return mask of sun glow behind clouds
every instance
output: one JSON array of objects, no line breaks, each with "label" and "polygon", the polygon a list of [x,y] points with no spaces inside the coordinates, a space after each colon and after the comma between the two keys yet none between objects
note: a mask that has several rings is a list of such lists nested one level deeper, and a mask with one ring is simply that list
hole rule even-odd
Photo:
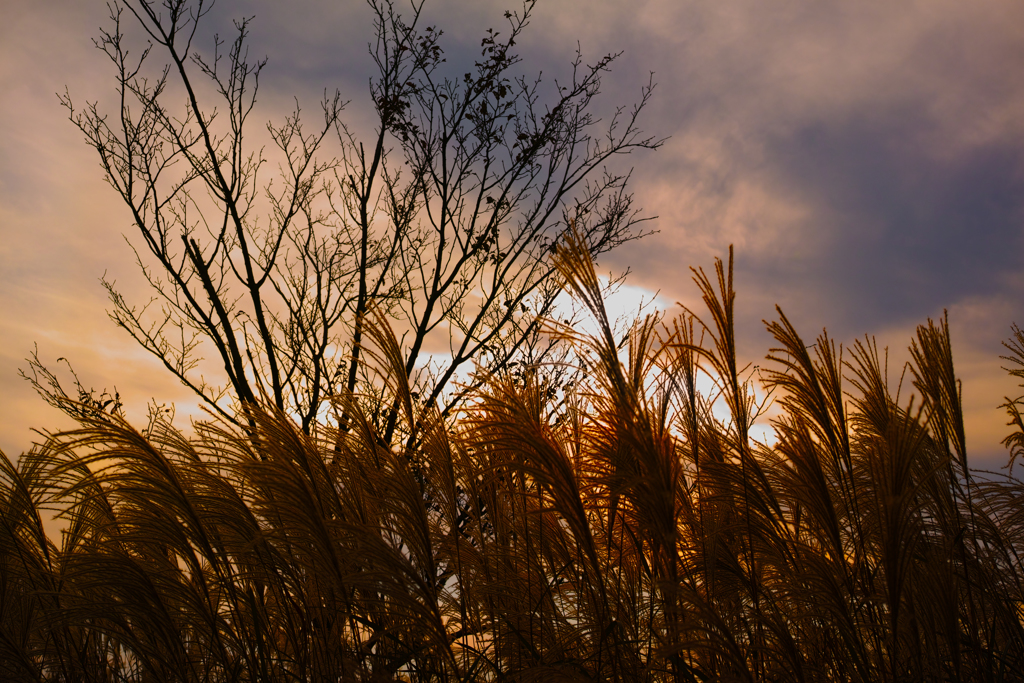
[{"label": "sun glow behind clouds", "polygon": [[[613,332],[619,340],[636,321],[642,320],[646,314],[663,315],[670,311],[674,306],[657,292],[638,286],[630,285],[623,282],[612,282],[608,276],[599,276],[598,280],[604,293],[604,308]],[[595,336],[600,334],[600,328],[594,316],[580,308],[564,291],[556,300],[554,318],[561,320],[569,320],[577,332]]]},{"label": "sun glow behind clouds", "polygon": [[[653,315],[667,321],[681,312],[679,306],[671,304],[657,292],[638,286],[614,282],[609,288],[609,277],[599,276],[600,285],[607,291],[603,305],[616,340],[622,341],[632,325],[640,321],[647,315]],[[748,426],[748,435],[754,442],[771,447],[777,443],[777,436],[769,420],[780,412],[761,381],[760,366],[752,364],[740,369],[740,382],[746,382],[747,390],[752,393],[755,421]],[[708,373],[705,362],[697,376],[697,391],[708,407],[712,417],[723,425],[731,425],[732,413],[727,402],[722,396],[722,390],[717,378]],[[557,302],[556,317],[567,317],[573,320],[573,327],[577,332],[593,336],[599,335],[599,326],[594,316],[582,310],[564,293]],[[624,363],[628,362],[628,352],[624,346],[620,351],[620,360]]]}]

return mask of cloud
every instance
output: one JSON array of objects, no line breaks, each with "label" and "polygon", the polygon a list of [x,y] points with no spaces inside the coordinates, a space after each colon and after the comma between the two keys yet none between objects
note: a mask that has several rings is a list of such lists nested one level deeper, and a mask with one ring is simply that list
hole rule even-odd
[{"label": "cloud", "polygon": [[674,135],[664,151],[642,162],[635,176],[643,203],[660,215],[658,247],[630,249],[627,258],[646,283],[680,281],[680,265],[706,262],[734,242],[742,267],[740,277],[786,306],[826,317],[843,335],[921,319],[966,297],[995,293],[1005,282],[1003,275],[1019,269],[1024,203],[1024,90],[1015,77],[1024,65],[1018,26],[1024,25],[1024,13],[1017,4],[992,2],[966,8],[957,3],[647,3],[634,13],[648,32],[646,40],[632,45],[629,60],[650,63],[659,73],[659,98],[649,128]]},{"label": "cloud", "polygon": [[[985,394],[1012,391],[998,365],[999,344],[1013,320],[1024,322],[1024,243],[1024,4],[1010,0],[944,0],[811,2],[598,0],[539,4],[521,46],[523,72],[564,79],[578,42],[588,63],[608,52],[625,51],[605,79],[599,108],[606,121],[616,105],[635,102],[650,70],[656,72],[657,94],[643,121],[646,131],[671,138],[660,152],[615,160],[620,170],[633,165],[636,196],[660,234],[603,257],[602,268],[633,271],[630,284],[695,306],[689,265],[705,266],[735,244],[743,347],[759,358],[768,343],[760,323],[778,302],[808,338],[823,326],[845,342],[869,332],[895,348],[906,345],[916,325],[948,308],[979,450],[995,458],[1001,417]],[[119,236],[131,226],[53,95],[67,84],[79,99],[111,95],[111,71],[88,41],[107,13],[100,1],[20,4],[0,29],[0,126],[0,159],[0,278],[3,334],[13,359],[28,353],[33,339],[54,339],[54,356],[72,352],[59,336],[85,337],[107,324],[97,278],[106,270],[133,288],[131,257]],[[252,14],[251,55],[268,57],[256,119],[279,119],[299,100],[311,123],[325,88],[353,101],[345,117],[356,130],[368,131],[371,13],[363,1],[286,3],[219,1],[207,23],[229,37],[230,18]],[[443,43],[453,73],[478,58],[483,28],[501,28],[507,3],[428,0],[425,19],[446,31]],[[0,391],[16,392],[15,360],[3,359]],[[127,351],[131,342],[113,332],[101,343]]]}]

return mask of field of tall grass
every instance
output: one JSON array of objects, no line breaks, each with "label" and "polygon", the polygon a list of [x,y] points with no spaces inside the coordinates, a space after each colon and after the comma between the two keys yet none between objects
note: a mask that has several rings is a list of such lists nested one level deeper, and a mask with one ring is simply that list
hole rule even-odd
[{"label": "field of tall grass", "polygon": [[[571,244],[557,255],[567,290],[595,316],[599,331],[590,337],[551,323],[584,370],[572,384],[554,385],[544,366],[496,375],[460,414],[444,418],[411,395],[398,342],[383,318],[374,319],[371,351],[381,378],[377,408],[364,395],[333,399],[351,420],[344,430],[323,424],[306,435],[286,414],[249,408],[244,430],[210,420],[184,435],[159,411],[142,431],[101,405],[50,394],[80,425],[0,466],[0,670],[15,681],[560,681],[1018,681],[1024,671],[1024,485],[1016,479],[971,476],[947,323],[930,321],[917,329],[903,394],[889,387],[884,356],[870,339],[843,348],[823,333],[809,345],[780,311],[768,328],[775,340],[759,376],[775,397],[774,444],[753,440],[754,390],[736,361],[731,260],[694,274],[707,309],[670,320],[640,319],[623,340],[612,334],[592,262]],[[379,413],[395,405],[408,438],[382,441]],[[1013,456],[1024,452],[1021,403],[1008,403],[1015,430],[1006,442]],[[1024,378],[1024,334],[1016,327],[1007,362]],[[48,535],[46,520],[57,511],[63,530]]]}]

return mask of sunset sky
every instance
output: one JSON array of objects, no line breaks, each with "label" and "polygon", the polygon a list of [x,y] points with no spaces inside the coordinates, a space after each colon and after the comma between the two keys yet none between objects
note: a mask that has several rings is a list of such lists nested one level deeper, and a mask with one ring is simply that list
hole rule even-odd
[{"label": "sunset sky", "polygon": [[[1023,393],[1001,368],[1001,345],[1014,322],[1024,325],[1024,3],[1014,0],[837,0],[833,2],[729,0],[540,0],[521,48],[520,72],[565,80],[577,42],[589,63],[609,52],[624,51],[605,80],[599,111],[635,102],[651,71],[658,86],[642,127],[667,141],[661,150],[618,160],[622,171],[633,165],[632,188],[657,234],[604,256],[599,263],[604,272],[630,270],[629,291],[654,296],[664,305],[699,303],[689,266],[706,267],[735,244],[741,357],[758,364],[771,344],[762,324],[779,304],[809,344],[823,327],[843,344],[868,334],[891,349],[890,380],[897,384],[914,327],[949,310],[955,364],[963,385],[969,451],[975,466],[996,469],[1005,464],[1003,396]],[[17,374],[35,345],[47,365],[67,357],[86,386],[119,390],[132,419],[140,419],[150,398],[176,405],[187,415],[195,400],[106,317],[107,300],[98,279],[105,273],[141,302],[147,300],[123,234],[135,239],[127,211],[104,181],[96,159],[55,95],[67,90],[76,103],[112,101],[112,65],[90,42],[109,21],[102,0],[12,3],[0,25],[0,381],[0,448],[14,456],[31,446],[33,429],[66,426]],[[232,17],[254,16],[249,54],[268,57],[255,119],[279,121],[297,99],[312,119],[325,88],[352,102],[345,117],[357,131],[367,118],[371,13],[362,0],[219,1],[205,26],[230,37]],[[426,0],[426,23],[440,27],[448,64],[473,66],[485,27],[502,28],[504,9],[523,9],[503,0]]]}]

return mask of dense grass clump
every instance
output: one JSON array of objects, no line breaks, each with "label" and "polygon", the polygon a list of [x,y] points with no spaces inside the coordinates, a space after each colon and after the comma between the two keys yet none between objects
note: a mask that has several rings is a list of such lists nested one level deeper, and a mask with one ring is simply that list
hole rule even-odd
[{"label": "dense grass clump", "polygon": [[[3,457],[0,478],[0,669],[14,680],[66,681],[475,680],[780,681],[1014,680],[1024,671],[1024,490],[1017,479],[977,481],[970,470],[946,321],[920,326],[911,347],[913,396],[893,396],[879,350],[868,340],[845,350],[823,333],[809,347],[781,312],[769,328],[777,341],[760,376],[777,398],[774,446],[749,436],[757,405],[736,360],[731,263],[696,275],[708,312],[662,323],[647,317],[617,342],[603,310],[598,282],[585,251],[571,246],[558,255],[567,287],[598,318],[597,336],[556,329],[587,370],[577,383],[554,391],[540,367],[496,377],[458,416],[443,417],[410,394],[398,345],[382,319],[372,327],[382,398],[336,397],[349,421],[344,431],[323,425],[309,433],[275,410],[249,410],[240,429],[221,423],[202,423],[187,437],[157,414],[143,432],[99,407],[65,400],[80,424],[12,462]],[[385,444],[378,427],[393,405],[405,427],[401,446]],[[64,520],[60,540],[47,536],[43,521],[56,509]],[[1010,362],[1024,361],[1024,336],[1017,332]],[[701,374],[713,379],[714,394],[699,391]]]}]

